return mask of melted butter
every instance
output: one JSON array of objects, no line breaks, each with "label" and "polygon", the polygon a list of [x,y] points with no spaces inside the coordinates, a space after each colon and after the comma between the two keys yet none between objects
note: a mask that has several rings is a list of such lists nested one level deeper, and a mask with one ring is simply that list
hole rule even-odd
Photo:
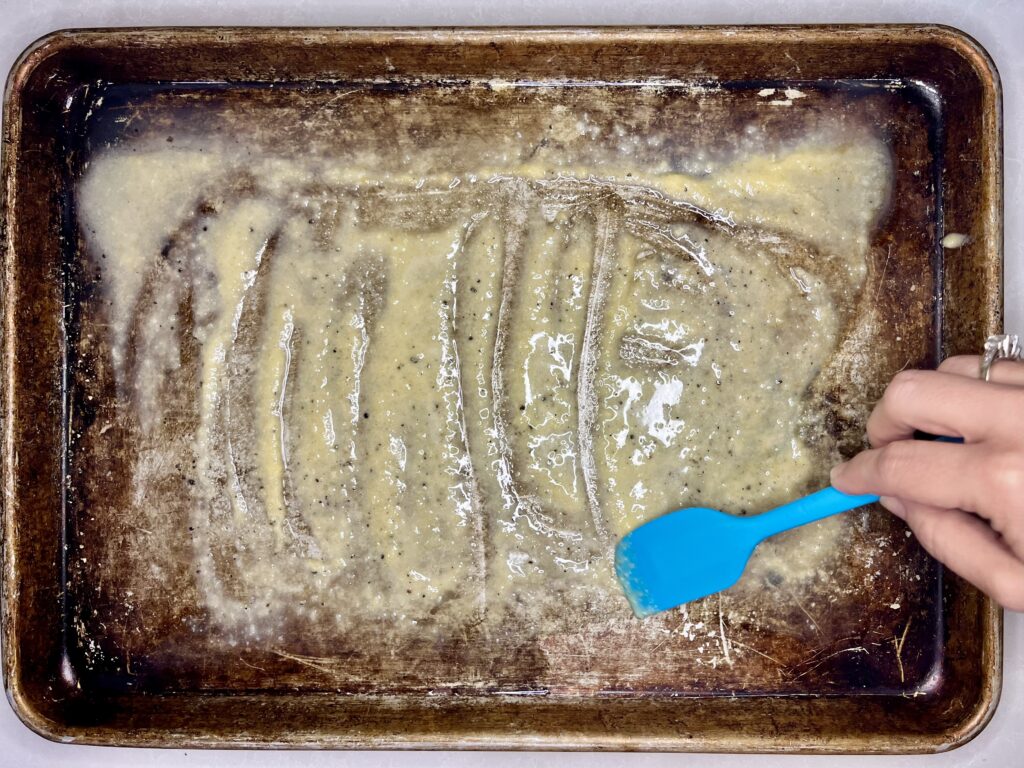
[{"label": "melted butter", "polygon": [[[457,178],[386,176],[321,158],[306,160],[232,151],[211,140],[203,151],[161,147],[143,151],[109,150],[95,158],[78,191],[86,238],[101,262],[110,305],[109,342],[120,385],[143,431],[159,431],[173,415],[160,396],[162,381],[194,369],[199,385],[193,460],[198,491],[193,517],[198,578],[210,612],[223,626],[259,636],[291,612],[345,626],[372,619],[410,627],[557,614],[574,605],[625,612],[610,566],[615,540],[647,519],[684,505],[717,506],[735,512],[760,512],[821,482],[827,452],[813,444],[816,410],[807,392],[837,346],[864,279],[869,235],[889,188],[889,157],[879,141],[817,141],[769,153],[744,155],[704,176],[603,168],[549,168],[526,164]],[[811,572],[834,550],[835,522],[761,552],[755,569]]]}]

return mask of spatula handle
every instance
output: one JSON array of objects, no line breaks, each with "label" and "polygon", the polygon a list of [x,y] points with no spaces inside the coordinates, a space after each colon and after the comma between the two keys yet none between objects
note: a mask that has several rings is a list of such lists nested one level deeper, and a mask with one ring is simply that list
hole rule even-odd
[{"label": "spatula handle", "polygon": [[[875,495],[849,495],[829,487],[756,516],[748,518],[751,531],[756,534],[758,541],[790,529],[878,501],[879,497]],[[941,442],[958,444],[963,442],[963,438],[957,437],[939,436],[932,439]]]},{"label": "spatula handle", "polygon": [[799,526],[878,501],[878,495],[849,495],[829,487],[761,514],[747,518],[752,529],[757,533],[760,540]]}]

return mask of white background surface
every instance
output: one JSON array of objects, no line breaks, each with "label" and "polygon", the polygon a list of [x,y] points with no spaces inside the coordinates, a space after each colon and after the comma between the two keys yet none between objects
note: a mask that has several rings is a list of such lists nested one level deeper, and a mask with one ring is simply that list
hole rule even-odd
[{"label": "white background surface", "polygon": [[[274,25],[293,26],[428,25],[645,24],[851,22],[935,22],[956,26],[975,36],[992,55],[1001,74],[1004,91],[1005,158],[1006,330],[1024,333],[1024,167],[1021,162],[1024,137],[1024,7],[1011,0],[990,3],[962,0],[821,0],[759,0],[695,0],[689,3],[664,0],[575,0],[559,3],[548,0],[509,1],[437,0],[357,0],[353,2],[321,0],[146,0],[120,3],[109,0],[0,0],[0,72],[7,73],[20,51],[39,36],[56,29],[72,27],[158,25]],[[853,757],[692,755],[611,755],[482,753],[226,752],[124,749],[61,745],[45,741],[24,727],[7,704],[0,703],[0,766],[34,767],[60,765],[70,768],[136,766],[456,766],[468,765],[513,766],[552,764],[563,766],[674,766],[764,768],[845,768],[992,766],[1010,768],[1024,765],[1024,614],[1008,614],[1005,637],[1005,683],[1002,700],[991,724],[973,742],[951,753],[933,756]]]}]

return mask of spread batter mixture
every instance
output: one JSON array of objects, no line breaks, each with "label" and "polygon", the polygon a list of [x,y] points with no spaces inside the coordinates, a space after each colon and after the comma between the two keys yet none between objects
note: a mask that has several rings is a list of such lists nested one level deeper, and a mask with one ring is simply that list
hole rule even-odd
[{"label": "spread batter mixture", "polygon": [[[835,131],[736,156],[706,173],[658,173],[628,166],[564,167],[529,161],[449,176],[420,172],[413,157],[404,176],[314,155],[303,158],[229,145],[212,136],[109,148],[93,157],[79,187],[79,211],[87,246],[102,272],[110,354],[120,396],[143,435],[181,423],[188,439],[138,456],[131,479],[137,500],[174,463],[196,497],[190,524],[197,582],[212,621],[241,636],[269,636],[292,617],[346,627],[380,619],[401,631],[574,614],[571,607],[628,617],[610,562],[616,538],[654,516],[683,506],[709,505],[740,513],[762,511],[820,484],[831,455],[811,387],[850,323],[865,277],[869,236],[889,191],[890,162],[887,148],[873,135]],[[763,548],[753,569],[810,574],[829,553],[838,523],[827,521]],[[174,383],[194,390],[195,413],[189,417],[164,391]]]}]

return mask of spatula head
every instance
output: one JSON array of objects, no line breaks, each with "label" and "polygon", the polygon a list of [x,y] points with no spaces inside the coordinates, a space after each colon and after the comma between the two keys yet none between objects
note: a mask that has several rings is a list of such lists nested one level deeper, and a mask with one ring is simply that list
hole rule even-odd
[{"label": "spatula head", "polygon": [[616,549],[616,570],[618,578],[637,616],[643,617],[678,606],[728,588],[740,578],[757,541],[745,519],[707,508],[686,508],[659,517],[637,528],[622,539]]}]

